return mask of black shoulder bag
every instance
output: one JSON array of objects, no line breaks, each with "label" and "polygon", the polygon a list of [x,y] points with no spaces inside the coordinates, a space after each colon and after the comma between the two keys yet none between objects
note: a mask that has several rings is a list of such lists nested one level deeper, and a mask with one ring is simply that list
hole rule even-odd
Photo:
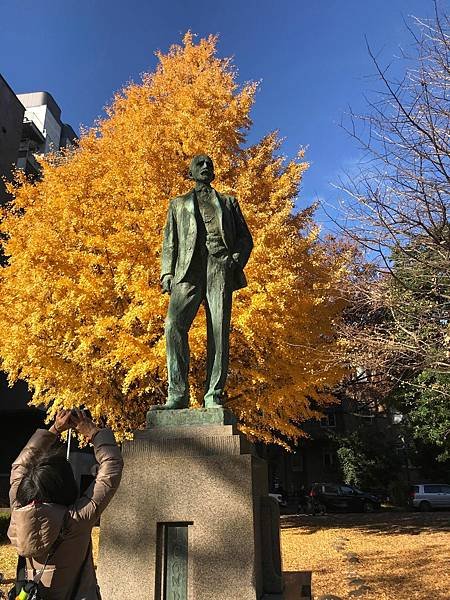
[{"label": "black shoulder bag", "polygon": [[16,572],[16,582],[14,586],[8,593],[8,600],[45,600],[40,583],[41,578],[50,558],[52,557],[62,541],[62,529],[49,552],[41,569],[36,574],[33,580],[28,580],[26,576],[26,561],[25,557],[19,555]]}]

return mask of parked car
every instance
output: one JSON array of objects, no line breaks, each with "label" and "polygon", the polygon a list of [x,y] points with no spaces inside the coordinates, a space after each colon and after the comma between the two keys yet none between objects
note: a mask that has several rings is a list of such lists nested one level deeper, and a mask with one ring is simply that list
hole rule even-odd
[{"label": "parked car", "polygon": [[421,511],[428,511],[434,508],[450,508],[450,485],[446,484],[422,483],[411,485],[411,505],[415,508]]},{"label": "parked car", "polygon": [[366,487],[365,492],[376,497],[381,504],[385,504],[389,502],[390,502],[390,498],[389,493],[386,489],[382,488],[367,488]]},{"label": "parked car", "polygon": [[380,509],[381,503],[378,497],[372,494],[363,491],[353,486],[341,484],[327,483],[316,483],[311,486],[309,495],[319,505],[324,505],[327,510],[336,511],[361,512],[372,512]]}]

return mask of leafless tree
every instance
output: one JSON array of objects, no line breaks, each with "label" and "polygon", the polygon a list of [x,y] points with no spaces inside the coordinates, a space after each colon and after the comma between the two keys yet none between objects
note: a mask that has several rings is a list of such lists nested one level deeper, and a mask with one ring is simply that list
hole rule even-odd
[{"label": "leafless tree", "polygon": [[337,208],[339,216],[335,221],[358,248],[359,253],[345,293],[349,301],[347,313],[341,328],[341,360],[367,368],[382,385],[396,385],[404,376],[427,369],[450,373],[449,335],[450,299],[450,19],[435,6],[435,17],[430,20],[414,18],[410,30],[413,37],[413,53],[402,57],[407,64],[402,80],[393,80],[368,46],[382,89],[369,102],[368,115],[350,113],[346,128],[365,151],[359,173],[345,178],[339,185],[345,196]]}]

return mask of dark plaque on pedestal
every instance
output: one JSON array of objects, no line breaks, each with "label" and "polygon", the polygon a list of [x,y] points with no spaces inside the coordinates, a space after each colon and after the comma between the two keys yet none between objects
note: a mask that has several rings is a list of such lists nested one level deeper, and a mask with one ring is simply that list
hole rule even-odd
[{"label": "dark plaque on pedestal", "polygon": [[165,562],[164,592],[163,596],[164,600],[187,600],[188,556],[188,528],[187,524],[165,524],[164,562]]}]

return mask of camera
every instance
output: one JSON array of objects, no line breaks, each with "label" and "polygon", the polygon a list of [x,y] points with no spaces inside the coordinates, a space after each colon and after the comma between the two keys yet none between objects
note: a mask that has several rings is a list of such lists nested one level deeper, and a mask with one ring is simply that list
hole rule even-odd
[{"label": "camera", "polygon": [[[92,417],[90,411],[82,406],[78,408],[78,409],[84,416],[90,419],[92,419]],[[71,411],[71,415],[76,418],[77,416],[77,409],[74,408]]]}]

